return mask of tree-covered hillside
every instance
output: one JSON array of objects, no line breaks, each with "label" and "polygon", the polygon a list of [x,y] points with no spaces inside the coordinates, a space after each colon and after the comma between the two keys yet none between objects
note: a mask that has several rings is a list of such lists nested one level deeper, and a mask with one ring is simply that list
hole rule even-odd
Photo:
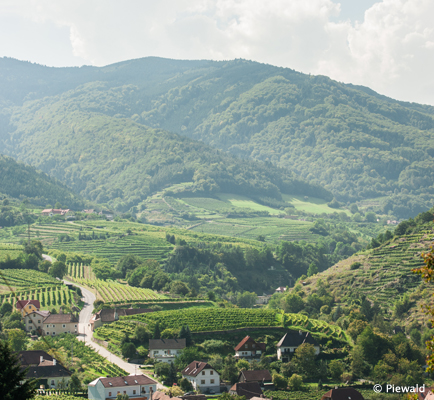
[{"label": "tree-covered hillside", "polygon": [[124,211],[137,204],[153,192],[170,184],[186,182],[185,192],[211,194],[223,191],[255,196],[264,196],[280,199],[282,193],[313,195],[330,198],[330,193],[318,186],[305,183],[286,170],[260,162],[242,160],[214,149],[200,142],[161,130],[147,127],[130,119],[99,112],[101,108],[108,107],[118,108],[122,106],[122,92],[133,90],[129,88],[106,91],[98,84],[89,84],[58,96],[28,102],[22,107],[14,110],[11,121],[16,130],[5,143],[20,159],[39,168],[60,180],[80,194],[99,203],[109,203],[117,209]]},{"label": "tree-covered hillside", "polygon": [[32,203],[43,207],[50,203],[53,207],[57,201],[64,207],[78,208],[83,206],[84,202],[82,198],[74,194],[62,184],[56,180],[30,166],[20,163],[9,157],[0,155],[0,195],[2,195],[22,200],[26,199]]},{"label": "tree-covered hillside", "polygon": [[[39,130],[54,132],[56,119],[46,111],[47,106],[56,112],[57,119],[71,110],[71,100],[67,106],[65,96],[73,96],[76,110],[96,113],[119,118],[119,125],[131,120],[138,124],[163,129],[196,139],[245,158],[251,158],[289,169],[297,175],[332,191],[338,200],[348,202],[377,198],[383,212],[392,214],[399,218],[413,216],[431,206],[431,196],[434,191],[434,107],[400,102],[381,96],[366,88],[343,84],[322,76],[305,75],[292,70],[241,60],[225,62],[168,60],[156,58],[146,58],[119,63],[101,68],[48,68],[9,59],[0,59],[0,84],[3,88],[1,100],[3,104],[17,107],[4,107],[1,113],[5,128],[0,133],[5,151],[32,162],[28,138],[40,141]],[[42,99],[31,104],[27,99]],[[52,168],[41,166],[52,174]],[[43,108],[42,115],[36,113]]]}]

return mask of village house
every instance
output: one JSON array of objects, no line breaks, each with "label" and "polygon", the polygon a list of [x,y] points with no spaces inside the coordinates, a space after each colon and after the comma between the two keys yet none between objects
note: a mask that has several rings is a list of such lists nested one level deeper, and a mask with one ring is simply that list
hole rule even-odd
[{"label": "village house", "polygon": [[22,370],[28,368],[26,375],[26,379],[38,379],[38,387],[57,389],[62,388],[69,383],[72,373],[44,351],[22,351],[17,354],[20,361]]},{"label": "village house", "polygon": [[76,317],[72,314],[50,314],[43,322],[43,327],[42,327],[44,335],[50,336],[54,336],[63,333],[67,333],[78,334],[78,321]]},{"label": "village house", "polygon": [[127,316],[140,314],[144,313],[153,312],[153,309],[140,309],[142,308],[135,309],[131,308],[127,309],[113,309],[103,309],[93,315],[89,322],[91,325],[91,330],[93,331],[97,328],[105,324],[114,322],[118,320],[120,316]]},{"label": "village house", "polygon": [[34,311],[39,311],[40,309],[40,304],[39,300],[18,300],[16,304],[15,305],[15,310],[20,311],[22,316],[24,317],[25,315]]},{"label": "village house", "polygon": [[290,358],[298,347],[305,343],[308,343],[313,345],[315,349],[315,354],[319,354],[320,350],[319,345],[309,332],[297,331],[290,331],[283,336],[277,345],[277,358],[283,362],[288,362]]},{"label": "village house", "polygon": [[237,382],[239,383],[235,383],[230,389],[228,393],[232,395],[243,396],[248,400],[254,397],[260,397],[264,395],[260,386],[257,382],[241,382],[243,383]]},{"label": "village house", "polygon": [[277,293],[284,293],[286,291],[286,287],[279,287],[274,291]]},{"label": "village house", "polygon": [[251,358],[260,357],[263,352],[264,352],[266,347],[265,343],[258,343],[253,340],[250,336],[246,336],[234,349],[236,358]]},{"label": "village house", "polygon": [[28,313],[23,317],[25,329],[28,332],[34,330],[38,331],[39,334],[42,334],[44,321],[50,315],[50,311],[37,311],[35,310],[34,312]]},{"label": "village house", "polygon": [[186,347],[186,338],[180,339],[149,339],[149,357],[154,359],[158,362],[173,362],[176,356],[180,351]]},{"label": "village house", "polygon": [[271,374],[268,370],[244,370],[240,372],[238,378],[238,382],[241,383],[248,382],[246,383],[254,382],[258,383],[262,389],[267,390],[272,390],[274,387]]},{"label": "village house", "polygon": [[190,381],[194,389],[195,390],[199,390],[203,393],[209,393],[213,392],[218,393],[220,392],[220,377],[219,373],[206,362],[192,361],[187,367],[182,370],[182,377]]},{"label": "village house", "polygon": [[149,377],[139,374],[141,375],[133,375],[118,377],[107,378],[103,377],[98,378],[88,384],[88,398],[94,400],[98,400],[115,399],[118,394],[127,395],[130,399],[139,400],[150,400],[157,387],[157,382]]}]

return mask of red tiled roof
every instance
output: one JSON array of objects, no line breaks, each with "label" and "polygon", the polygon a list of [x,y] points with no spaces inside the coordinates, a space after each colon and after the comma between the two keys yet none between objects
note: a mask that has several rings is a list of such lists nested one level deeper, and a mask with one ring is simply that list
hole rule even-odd
[{"label": "red tiled roof", "polygon": [[113,388],[117,387],[121,387],[139,385],[152,385],[157,383],[156,381],[144,375],[131,375],[122,377],[103,378],[103,377],[99,378],[104,387],[108,388],[113,387]]},{"label": "red tiled roof", "polygon": [[40,309],[40,301],[38,300],[18,300],[15,307],[16,307],[17,310],[20,310],[30,303],[30,304],[34,305],[37,309]]},{"label": "red tiled roof", "polygon": [[[253,340],[250,336],[246,336],[234,349],[236,351],[238,351],[242,349],[245,344],[249,344],[251,345],[255,344],[257,347],[256,346],[255,350],[265,350],[265,343],[258,343]],[[251,349],[251,346],[248,347]]]},{"label": "red tiled roof", "polygon": [[233,349],[237,351],[241,349],[243,345],[244,345],[249,342],[249,341],[253,343],[255,341],[249,337],[251,336],[248,336],[244,337],[241,341],[241,342]]}]

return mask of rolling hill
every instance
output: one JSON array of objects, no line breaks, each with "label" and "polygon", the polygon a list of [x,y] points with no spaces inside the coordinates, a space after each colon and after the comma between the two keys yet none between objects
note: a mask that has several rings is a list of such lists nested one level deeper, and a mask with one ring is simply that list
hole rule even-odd
[{"label": "rolling hill", "polygon": [[[171,60],[151,57],[123,62],[104,67],[50,68],[10,59],[0,59],[1,114],[0,147],[2,152],[24,160],[59,178],[92,199],[102,198],[114,199],[120,196],[108,193],[94,177],[96,167],[87,163],[85,154],[81,161],[89,166],[85,173],[77,161],[81,155],[74,154],[75,161],[58,160],[63,150],[52,151],[56,145],[44,143],[53,153],[50,162],[42,161],[43,150],[36,148],[43,142],[43,132],[49,131],[54,142],[67,151],[71,144],[68,138],[75,136],[88,148],[90,142],[100,148],[100,138],[91,136],[89,131],[98,134],[111,125],[118,131],[134,129],[150,132],[149,126],[161,133],[160,129],[198,140],[243,158],[251,158],[289,170],[297,176],[331,191],[339,201],[350,202],[372,199],[379,211],[392,214],[399,218],[408,218],[432,206],[431,196],[434,191],[434,107],[402,102],[382,96],[367,88],[343,84],[322,76],[310,76],[288,69],[242,60],[224,62]],[[132,193],[128,188],[129,197],[142,198],[144,193]],[[84,188],[91,177],[96,188]],[[109,134],[108,141],[121,142]],[[126,167],[121,161],[117,168]],[[99,164],[98,159],[92,156],[92,160]],[[110,169],[105,162],[103,170]],[[71,120],[76,122],[72,131]],[[140,183],[147,185],[146,179]]]}]

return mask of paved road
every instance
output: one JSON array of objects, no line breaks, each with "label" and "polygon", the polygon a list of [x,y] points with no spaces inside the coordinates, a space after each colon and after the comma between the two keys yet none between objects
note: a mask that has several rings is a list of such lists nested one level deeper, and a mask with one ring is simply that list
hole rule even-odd
[{"label": "paved road", "polygon": [[[78,339],[84,342],[89,346],[96,350],[101,355],[108,360],[126,371],[130,374],[143,373],[140,369],[140,364],[136,364],[128,363],[119,357],[111,353],[104,347],[92,341],[92,333],[90,327],[89,321],[92,316],[93,304],[96,299],[95,295],[87,289],[75,283],[64,280],[64,282],[81,288],[83,296],[82,298],[85,303],[83,308],[79,316],[79,332]],[[157,391],[166,388],[159,383],[157,385]]]}]

